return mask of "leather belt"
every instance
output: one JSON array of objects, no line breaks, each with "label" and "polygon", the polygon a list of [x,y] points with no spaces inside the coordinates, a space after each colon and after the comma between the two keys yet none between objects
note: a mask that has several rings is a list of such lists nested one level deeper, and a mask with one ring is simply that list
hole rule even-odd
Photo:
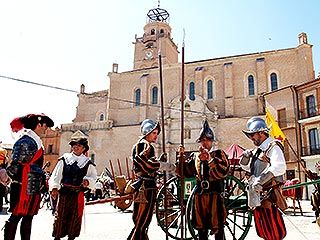
[{"label": "leather belt", "polygon": [[200,183],[201,188],[204,190],[210,189],[209,188],[210,186],[209,181],[205,180],[202,180]]},{"label": "leather belt", "polygon": [[205,193],[215,192],[219,193],[223,192],[223,187],[219,181],[213,181],[204,180],[200,181],[197,181],[197,186],[199,190],[200,194]]}]

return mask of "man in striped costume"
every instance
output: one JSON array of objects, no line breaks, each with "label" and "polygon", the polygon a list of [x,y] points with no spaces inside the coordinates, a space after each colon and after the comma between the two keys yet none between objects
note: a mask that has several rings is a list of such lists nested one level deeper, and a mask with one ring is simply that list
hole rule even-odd
[{"label": "man in striped costume", "polygon": [[[226,209],[224,205],[223,198],[221,194],[224,190],[224,180],[228,173],[229,169],[229,164],[227,156],[223,150],[215,149],[213,147],[214,135],[208,124],[207,120],[205,120],[198,139],[197,142],[200,143],[199,151],[191,155],[191,156],[184,165],[184,177],[196,177],[197,183],[194,203],[192,211],[192,223],[194,228],[198,230],[199,240],[207,240],[209,232],[215,235],[215,240],[224,240],[225,238],[223,229],[227,214]],[[178,170],[177,174],[181,176]],[[180,169],[178,166],[176,170]]]},{"label": "man in striped costume", "polygon": [[133,212],[132,218],[135,225],[127,239],[130,240],[148,240],[148,228],[152,219],[153,212],[156,200],[157,191],[156,182],[156,172],[160,170],[171,172],[175,170],[175,165],[168,162],[161,162],[166,160],[166,155],[162,154],[158,160],[155,156],[155,148],[150,144],[156,142],[158,134],[160,133],[160,124],[150,119],[145,119],[141,125],[141,131],[142,135],[138,141],[134,146],[132,155],[133,161],[133,169],[137,180],[131,185],[135,190]]},{"label": "man in striped costume", "polygon": [[10,210],[12,213],[5,225],[4,232],[4,240],[14,240],[18,223],[21,219],[20,231],[21,237],[22,240],[30,240],[32,222],[33,216],[37,214],[40,207],[40,200],[41,202],[40,192],[45,184],[45,172],[42,170],[44,149],[40,137],[45,132],[48,127],[53,127],[54,123],[49,117],[43,114],[30,114],[25,116],[16,118],[10,123],[13,132],[18,133],[19,138],[14,144],[12,152],[12,161],[7,170],[9,175],[12,179],[10,191]]}]

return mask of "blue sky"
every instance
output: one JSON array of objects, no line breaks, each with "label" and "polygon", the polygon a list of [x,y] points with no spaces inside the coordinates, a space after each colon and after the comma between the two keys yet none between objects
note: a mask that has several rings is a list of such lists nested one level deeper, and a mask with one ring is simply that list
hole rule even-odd
[{"label": "blue sky", "polygon": [[[135,35],[142,36],[148,10],[157,6],[157,0],[119,0],[115,1],[95,0],[0,0],[0,75],[62,87],[78,91],[82,83],[86,85],[86,91],[91,92],[106,89],[108,85],[107,75],[115,61],[119,65],[119,72],[131,70],[133,66],[134,41]],[[173,39],[181,50],[184,28],[186,33],[185,40],[185,61],[190,61],[294,47],[298,46],[298,33],[307,32],[309,43],[313,45],[314,66],[316,75],[320,70],[320,28],[316,25],[319,20],[320,0],[308,0],[303,2],[296,0],[197,0],[162,0],[160,6],[169,12]],[[0,140],[6,143],[13,143],[10,135],[9,122],[15,117],[23,114],[44,112],[54,119],[57,126],[63,123],[70,123],[75,116],[78,99],[75,93],[65,92],[22,83],[0,78],[1,87]]]}]

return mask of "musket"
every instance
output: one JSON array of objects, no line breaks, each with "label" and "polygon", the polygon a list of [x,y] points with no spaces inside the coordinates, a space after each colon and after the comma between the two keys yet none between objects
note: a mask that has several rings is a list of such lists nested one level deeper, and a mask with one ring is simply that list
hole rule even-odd
[{"label": "musket", "polygon": [[180,146],[183,150],[183,151],[180,151],[179,157],[180,177],[181,188],[180,193],[180,199],[181,219],[181,240],[185,239],[184,238],[184,219],[185,215],[184,202],[184,175],[183,171],[185,158],[184,155],[184,107],[185,94],[184,73],[184,37],[183,35],[182,53],[182,57],[181,78],[181,142],[180,140],[181,144]]},{"label": "musket", "polygon": [[[159,47],[158,55],[159,63],[159,69],[160,89],[160,95],[161,115],[161,120],[162,140],[162,151],[165,155],[166,150],[165,147],[165,138],[164,119],[164,101],[163,86],[162,67],[161,48]],[[167,193],[166,184],[167,180],[166,171],[164,171],[163,181],[164,191],[164,208],[165,214],[164,212],[165,222],[165,228],[166,240],[168,240],[168,228],[167,209]]]}]

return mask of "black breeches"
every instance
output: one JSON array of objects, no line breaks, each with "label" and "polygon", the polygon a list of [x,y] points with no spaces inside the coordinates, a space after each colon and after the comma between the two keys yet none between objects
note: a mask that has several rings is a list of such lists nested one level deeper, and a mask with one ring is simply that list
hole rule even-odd
[{"label": "black breeches", "polygon": [[[21,236],[21,240],[30,240],[32,223],[33,217],[34,216],[23,216],[11,215],[8,220],[8,221],[10,224],[15,226],[15,230],[17,226],[20,220],[21,220],[20,231]],[[15,231],[14,233],[11,234],[15,234]]]}]

